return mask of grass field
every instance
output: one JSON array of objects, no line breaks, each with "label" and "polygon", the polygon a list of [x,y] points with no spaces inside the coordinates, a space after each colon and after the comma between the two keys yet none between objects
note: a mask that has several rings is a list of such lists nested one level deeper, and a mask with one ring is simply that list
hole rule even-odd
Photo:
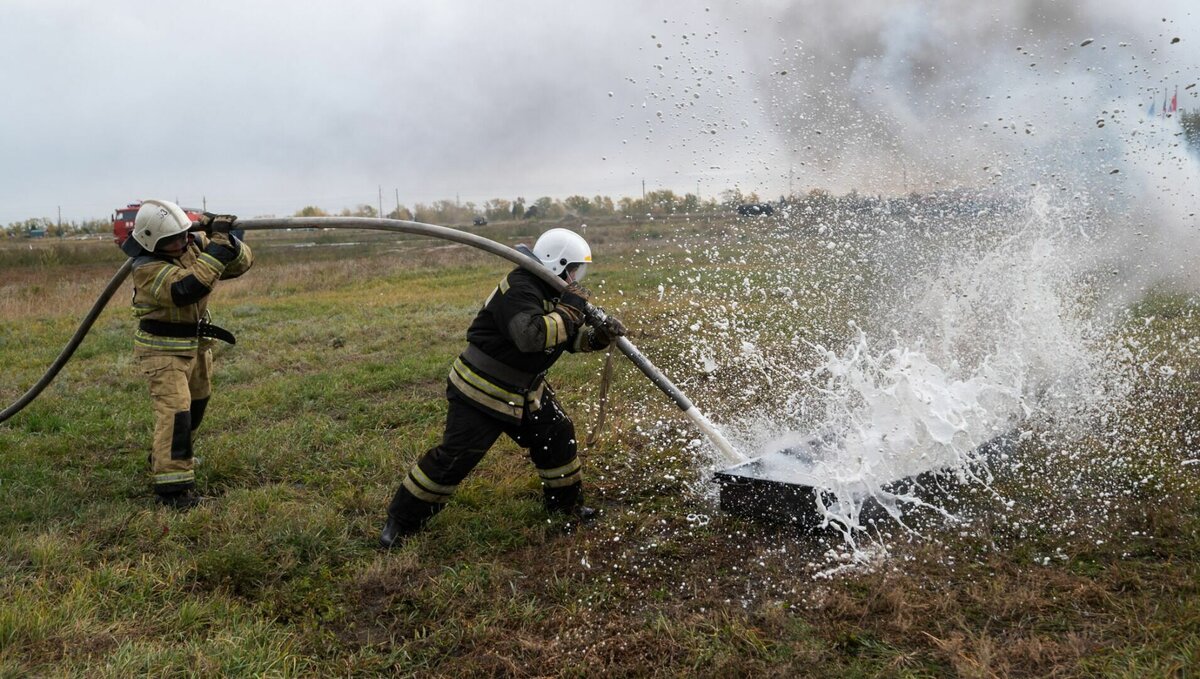
[{"label": "grass field", "polygon": [[[597,525],[572,532],[542,510],[535,473],[511,441],[497,445],[426,532],[390,554],[375,549],[386,503],[405,470],[442,432],[446,373],[477,307],[509,267],[470,250],[393,237],[308,232],[251,236],[259,262],[244,278],[222,284],[211,301],[218,322],[239,334],[238,346],[218,348],[213,401],[197,444],[199,485],[214,501],[184,515],[154,507],[148,485],[149,398],[132,365],[127,286],[121,290],[63,374],[39,400],[0,428],[0,676],[812,676],[817,677],[1194,676],[1200,666],[1200,507],[1193,478],[1176,470],[1199,436],[1200,365],[1177,347],[1200,332],[1190,299],[1164,294],[1134,308],[1128,338],[1172,356],[1177,371],[1154,388],[1137,391],[1119,416],[1141,472],[1058,499],[1034,481],[1054,475],[1056,441],[1030,440],[1019,452],[1028,463],[1021,473],[998,470],[994,486],[1018,511],[994,512],[1002,501],[983,492],[970,504],[971,526],[931,528],[933,539],[897,540],[883,565],[824,578],[837,535],[812,535],[720,514],[703,478],[714,464],[673,406],[619,356],[608,428],[598,445],[582,452],[590,499],[603,512]],[[14,400],[44,371],[122,259],[109,242],[0,246],[0,407]],[[597,263],[590,276],[597,302],[622,316],[635,342],[720,423],[759,398],[698,377],[678,358],[683,337],[660,330],[677,311],[659,299],[658,285],[703,234],[678,223],[590,226]],[[565,357],[550,379],[581,434],[591,428],[601,355]],[[848,310],[832,309],[833,317],[788,319],[817,333],[841,333]],[[507,242],[533,240],[537,227],[499,224],[481,232]],[[1079,452],[1102,448],[1108,432],[1101,430],[1070,443]],[[1069,506],[1070,522],[1045,520],[1057,501]]]}]

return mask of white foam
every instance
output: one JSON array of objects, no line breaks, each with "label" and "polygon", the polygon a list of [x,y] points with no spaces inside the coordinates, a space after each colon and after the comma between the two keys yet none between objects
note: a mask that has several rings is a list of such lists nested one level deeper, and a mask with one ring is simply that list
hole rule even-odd
[{"label": "white foam", "polygon": [[[1102,326],[1080,313],[1080,272],[1086,235],[1072,222],[1074,211],[1054,209],[1035,195],[1009,232],[993,238],[973,234],[956,242],[939,244],[946,251],[928,255],[939,263],[911,287],[919,293],[899,297],[883,295],[881,302],[895,306],[880,309],[872,331],[851,323],[851,340],[839,349],[808,342],[819,358],[817,367],[801,376],[818,395],[792,404],[800,411],[778,418],[795,424],[758,445],[764,477],[819,487],[819,504],[828,525],[842,530],[848,543],[856,546],[862,530],[861,513],[868,497],[879,503],[903,526],[908,508],[926,505],[916,497],[894,494],[888,485],[926,472],[945,471],[961,479],[986,482],[979,474],[982,444],[1021,426],[1079,412],[1118,392]],[[808,446],[800,457],[769,452]]]}]

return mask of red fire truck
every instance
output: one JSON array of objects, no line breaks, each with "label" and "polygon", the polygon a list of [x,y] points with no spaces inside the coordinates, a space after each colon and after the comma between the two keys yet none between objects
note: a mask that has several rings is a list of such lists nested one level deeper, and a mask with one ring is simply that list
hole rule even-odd
[{"label": "red fire truck", "polygon": [[[124,243],[132,232],[136,215],[141,203],[137,202],[115,210],[112,217],[114,240],[118,246]],[[199,220],[203,213],[201,209],[183,207],[183,209],[191,221]]]}]

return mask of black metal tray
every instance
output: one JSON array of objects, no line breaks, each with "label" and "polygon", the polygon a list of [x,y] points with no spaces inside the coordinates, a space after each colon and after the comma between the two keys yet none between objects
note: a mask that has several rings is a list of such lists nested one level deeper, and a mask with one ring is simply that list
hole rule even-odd
[{"label": "black metal tray", "polygon": [[[719,485],[719,501],[721,510],[742,517],[792,525],[812,531],[823,523],[824,516],[818,503],[818,493],[826,492],[814,485],[815,480],[806,479],[802,471],[791,475],[791,480],[770,479],[761,458],[714,473],[713,481]],[[933,503],[947,497],[951,486],[956,483],[954,474],[946,470],[936,470],[898,480],[884,486],[883,490],[890,494],[912,496],[926,503]],[[989,458],[1001,451],[1010,450],[1017,443],[1017,432],[1010,432],[992,439],[980,447],[981,459]],[[869,523],[887,517],[888,511],[873,497],[866,495],[857,499],[861,503],[860,520]],[[811,462],[813,446],[779,451],[793,459],[798,469]]]}]

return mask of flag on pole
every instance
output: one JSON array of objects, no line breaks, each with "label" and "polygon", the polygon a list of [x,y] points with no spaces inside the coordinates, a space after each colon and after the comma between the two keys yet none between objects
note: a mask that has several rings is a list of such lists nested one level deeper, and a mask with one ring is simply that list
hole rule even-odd
[{"label": "flag on pole", "polygon": [[1177,110],[1177,85],[1175,91],[1175,92],[1171,99],[1170,110],[1174,114]]},{"label": "flag on pole", "polygon": [[1169,111],[1168,110],[1169,105],[1168,96],[1168,92],[1164,89],[1164,101],[1162,109],[1162,116],[1166,117]]},{"label": "flag on pole", "polygon": [[1156,113],[1156,108],[1155,99],[1153,96],[1150,105],[1147,112],[1147,117],[1155,117]]}]

